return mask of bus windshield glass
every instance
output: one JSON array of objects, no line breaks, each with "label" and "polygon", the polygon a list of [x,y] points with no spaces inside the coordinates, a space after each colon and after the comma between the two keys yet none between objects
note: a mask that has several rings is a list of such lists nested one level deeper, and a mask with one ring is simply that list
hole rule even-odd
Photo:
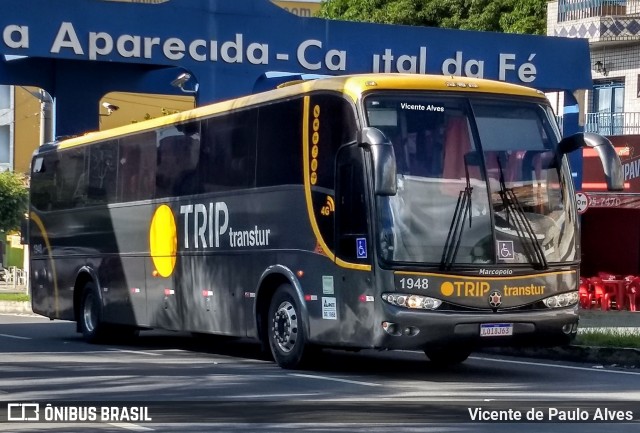
[{"label": "bus windshield glass", "polygon": [[549,263],[576,261],[575,222],[571,217],[570,188],[571,180],[567,165],[555,152],[558,140],[552,111],[545,105],[529,99],[468,97],[438,95],[394,94],[372,94],[365,99],[368,125],[380,129],[392,142],[396,156],[398,194],[390,197],[377,197],[377,211],[380,229],[378,241],[382,259],[388,262],[438,264],[446,270],[455,265],[522,264],[545,269]]}]

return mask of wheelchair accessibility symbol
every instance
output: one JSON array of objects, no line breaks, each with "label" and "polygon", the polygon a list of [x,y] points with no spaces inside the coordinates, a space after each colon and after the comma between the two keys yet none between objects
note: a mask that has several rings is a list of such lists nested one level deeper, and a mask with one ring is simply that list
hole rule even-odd
[{"label": "wheelchair accessibility symbol", "polygon": [[359,259],[363,259],[367,258],[367,247],[366,238],[356,238],[357,252],[357,258]]},{"label": "wheelchair accessibility symbol", "polygon": [[498,258],[502,260],[514,260],[514,246],[513,241],[497,241],[498,245]]}]

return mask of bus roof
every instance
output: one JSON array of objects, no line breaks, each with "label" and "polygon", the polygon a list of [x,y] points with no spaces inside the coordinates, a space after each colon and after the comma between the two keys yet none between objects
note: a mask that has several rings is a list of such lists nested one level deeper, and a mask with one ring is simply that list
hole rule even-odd
[{"label": "bus roof", "polygon": [[545,99],[543,92],[527,87],[498,81],[463,77],[415,74],[393,74],[367,74],[338,76],[305,81],[276,89],[230,100],[219,102],[178,113],[98,132],[91,132],[84,135],[64,140],[58,143],[58,148],[67,148],[98,141],[106,140],[167,126],[267,102],[315,91],[337,91],[351,98],[355,103],[363,93],[374,90],[421,90],[454,91],[460,92],[526,96]]}]

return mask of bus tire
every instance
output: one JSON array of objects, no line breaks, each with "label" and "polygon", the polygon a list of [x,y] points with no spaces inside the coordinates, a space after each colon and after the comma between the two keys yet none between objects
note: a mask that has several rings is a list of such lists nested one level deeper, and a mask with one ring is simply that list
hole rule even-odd
[{"label": "bus tire", "polygon": [[90,343],[97,343],[103,340],[106,335],[106,326],[102,322],[102,308],[97,288],[93,282],[87,282],[83,288],[82,299],[79,312],[79,329],[83,336],[84,340]]},{"label": "bus tire", "polygon": [[440,368],[455,366],[465,361],[473,351],[467,347],[445,346],[440,346],[438,347],[428,348],[424,349],[425,354],[432,364]]},{"label": "bus tire", "polygon": [[268,342],[274,359],[279,366],[286,369],[295,369],[300,367],[304,362],[309,349],[300,306],[292,286],[288,284],[282,284],[276,291],[271,299],[268,316],[267,333]]}]

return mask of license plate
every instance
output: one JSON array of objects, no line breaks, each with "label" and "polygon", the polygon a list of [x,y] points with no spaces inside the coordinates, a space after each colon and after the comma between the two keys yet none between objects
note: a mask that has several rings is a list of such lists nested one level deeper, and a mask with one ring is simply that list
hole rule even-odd
[{"label": "license plate", "polygon": [[513,335],[513,324],[509,323],[495,323],[491,324],[480,324],[480,337],[492,337],[509,336]]}]

